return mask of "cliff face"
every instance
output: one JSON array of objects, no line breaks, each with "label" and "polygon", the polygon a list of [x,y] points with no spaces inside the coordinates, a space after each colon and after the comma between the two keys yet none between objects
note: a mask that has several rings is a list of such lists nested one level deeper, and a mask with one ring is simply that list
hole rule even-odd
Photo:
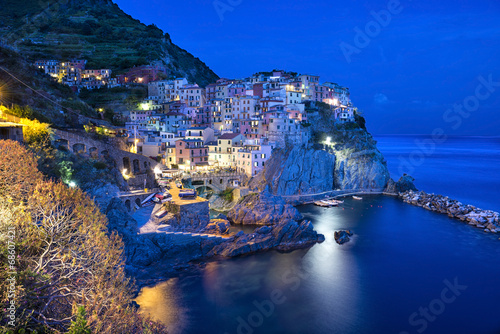
[{"label": "cliff face", "polygon": [[274,195],[283,196],[299,194],[309,194],[325,192],[337,189],[381,189],[385,188],[389,179],[389,173],[383,156],[376,147],[376,143],[366,131],[358,128],[349,130],[342,129],[334,130],[330,129],[326,133],[317,132],[315,137],[321,142],[325,142],[328,136],[331,140],[329,145],[320,144],[298,147],[292,147],[275,150],[271,158],[266,164],[264,171],[252,179],[249,184],[251,188],[260,191],[264,190],[269,185]]},{"label": "cliff face", "polygon": [[259,194],[253,194],[246,196],[240,200],[237,204],[228,214],[228,219],[237,224],[250,225],[275,225],[281,222],[291,220],[301,221],[302,217],[298,210],[291,205],[286,203],[282,198],[273,196],[268,192],[265,191]]},{"label": "cliff face", "polygon": [[285,149],[278,149],[274,151],[272,157],[266,164],[264,171],[256,177],[250,181],[250,187],[262,190],[268,185],[271,187],[273,194],[282,196],[306,193],[314,193],[327,191],[334,188],[334,182],[335,156],[325,151],[302,146]]}]

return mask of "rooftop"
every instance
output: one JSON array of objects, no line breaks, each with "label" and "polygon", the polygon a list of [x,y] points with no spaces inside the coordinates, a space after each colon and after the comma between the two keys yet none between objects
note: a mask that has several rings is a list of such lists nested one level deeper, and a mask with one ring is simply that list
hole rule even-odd
[{"label": "rooftop", "polygon": [[229,139],[233,139],[240,135],[241,134],[235,133],[228,133],[224,134],[217,139],[222,139],[224,140]]}]

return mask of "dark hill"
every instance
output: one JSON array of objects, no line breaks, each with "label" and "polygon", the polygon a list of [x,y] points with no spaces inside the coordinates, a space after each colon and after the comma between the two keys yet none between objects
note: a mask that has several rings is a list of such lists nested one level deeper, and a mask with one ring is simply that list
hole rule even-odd
[{"label": "dark hill", "polygon": [[169,35],[153,25],[147,26],[124,12],[110,0],[2,0],[0,14],[0,40],[15,47],[30,61],[37,59],[54,59],[63,60],[71,58],[83,58],[88,60],[87,68],[110,68],[116,74],[130,67],[159,62],[166,66],[171,76],[184,77],[203,86],[216,80],[218,76],[199,59],[172,43]]}]

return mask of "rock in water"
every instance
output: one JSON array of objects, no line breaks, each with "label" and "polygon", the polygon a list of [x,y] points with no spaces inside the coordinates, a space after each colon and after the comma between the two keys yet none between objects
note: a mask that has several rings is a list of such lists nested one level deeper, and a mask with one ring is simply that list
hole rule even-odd
[{"label": "rock in water", "polygon": [[350,231],[348,230],[346,231],[337,231],[334,233],[334,237],[337,243],[341,245],[345,243],[350,241],[350,237],[354,234]]},{"label": "rock in water", "polygon": [[284,251],[291,251],[296,249],[312,247],[315,243],[324,242],[324,236],[314,231],[312,223],[308,221],[304,221],[300,223],[292,220],[288,220],[279,223],[271,227],[265,226],[258,229],[253,234],[246,234],[241,232],[236,235],[234,239],[221,244],[213,248],[209,255],[219,255],[227,257],[231,257],[255,253],[273,249]]}]

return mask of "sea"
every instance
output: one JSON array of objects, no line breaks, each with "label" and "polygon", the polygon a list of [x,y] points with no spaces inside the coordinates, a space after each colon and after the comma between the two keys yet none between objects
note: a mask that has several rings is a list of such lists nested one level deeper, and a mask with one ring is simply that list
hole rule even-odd
[{"label": "sea", "polygon": [[[425,333],[432,334],[500,334],[500,234],[486,233],[443,215],[412,206],[390,196],[364,196],[362,200],[347,198],[341,207],[323,208],[310,205],[298,207],[305,218],[312,221],[316,230],[325,235],[326,241],[309,249],[285,253],[275,251],[231,259],[219,259],[209,262],[200,269],[142,289],[137,299],[141,311],[166,324],[171,333],[220,333],[255,334],[259,333],[306,334],[332,333],[401,334]],[[384,155],[393,178],[397,179],[403,172],[413,175],[416,187],[430,193],[437,193],[486,209],[500,211],[500,137],[448,137],[445,141],[426,136],[376,136],[378,147]],[[334,231],[348,228],[355,234],[350,242],[341,246],[334,241]]]}]

